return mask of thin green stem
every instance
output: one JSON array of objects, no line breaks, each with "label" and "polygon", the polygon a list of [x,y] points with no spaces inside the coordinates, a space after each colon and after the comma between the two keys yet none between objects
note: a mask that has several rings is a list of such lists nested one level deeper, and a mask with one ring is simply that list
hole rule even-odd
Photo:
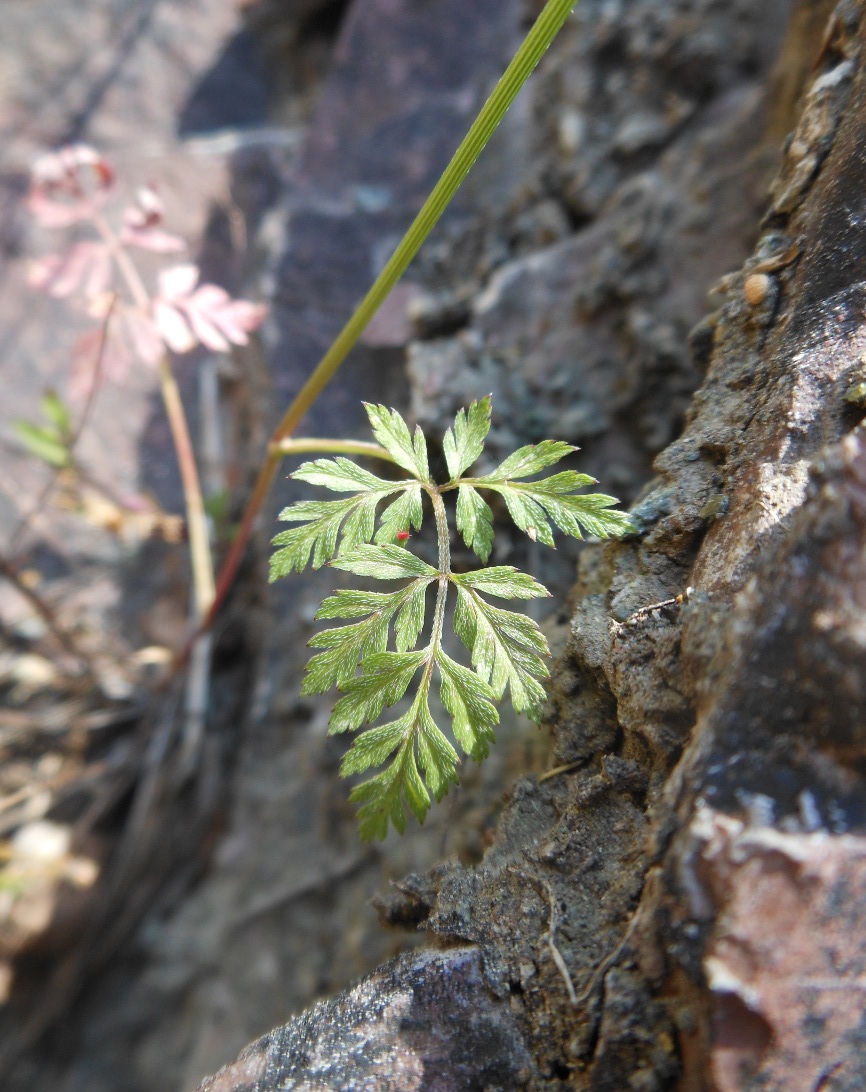
[{"label": "thin green stem", "polygon": [[577,0],[550,0],[514,56],[419,212],[376,280],[284,415],[275,432],[275,440],[290,436],[355,344],[381,304],[402,275],[441,216],[523,85],[538,63],[571,12]]},{"label": "thin green stem", "polygon": [[321,453],[364,456],[384,460],[395,464],[396,460],[385,448],[373,442],[357,441],[345,441],[323,438],[302,438],[296,439],[286,438],[271,446],[269,453],[283,457],[294,454]]},{"label": "thin green stem", "polygon": [[438,550],[438,566],[440,574],[449,577],[451,573],[450,538],[446,511],[439,487],[430,483],[422,483],[432,502],[436,526]]},{"label": "thin green stem", "polygon": [[385,298],[402,275],[439,219],[519,91],[565,22],[577,0],[549,0],[502,76],[410,227],[370,289],[284,414],[273,433],[266,457],[259,471],[231,548],[220,570],[214,602],[205,623],[210,624],[232,584],[256,522],[277,471],[281,455],[279,445],[293,435],[298,425],[339,368]]}]

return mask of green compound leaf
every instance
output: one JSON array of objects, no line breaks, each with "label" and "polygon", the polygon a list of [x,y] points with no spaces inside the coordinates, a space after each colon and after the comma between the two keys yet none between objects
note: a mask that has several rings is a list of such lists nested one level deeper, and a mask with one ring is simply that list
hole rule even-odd
[{"label": "green compound leaf", "polygon": [[[434,674],[438,672],[441,701],[450,719],[454,742],[470,759],[481,760],[488,754],[500,716],[496,704],[508,692],[515,709],[539,721],[545,698],[547,644],[536,623],[524,615],[494,606],[485,598],[532,600],[550,595],[540,583],[512,566],[491,566],[459,574],[452,571],[444,492],[457,490],[456,525],[468,546],[486,563],[493,545],[492,510],[478,491],[485,489],[501,494],[514,522],[534,539],[553,545],[553,528],[575,537],[620,535],[632,529],[626,514],[613,510],[616,500],[603,494],[580,494],[594,479],[570,470],[529,481],[575,449],[555,440],[525,446],[503,461],[493,473],[475,479],[462,476],[482,452],[490,425],[489,396],[458,412],[442,443],[450,480],[440,487],[429,478],[426,444],[419,429],[412,435],[400,414],[383,406],[366,406],[377,441],[414,480],[388,481],[342,457],[305,462],[292,476],[314,485],[352,495],[332,501],[305,500],[283,510],[280,518],[299,525],[275,536],[271,579],[310,563],[316,568],[325,563],[359,577],[403,583],[391,591],[339,590],[323,601],[316,618],[345,622],[316,634],[301,692],[312,695],[336,687],[342,691],[331,716],[330,733],[359,732],[341,767],[347,777],[383,767],[351,792],[358,805],[361,838],[384,838],[390,823],[402,833],[408,812],[423,822],[433,799],[440,799],[457,777],[458,752],[431,716],[429,698]],[[433,504],[438,543],[438,567],[432,566],[406,548],[410,528],[421,528],[425,491]],[[457,592],[452,625],[470,654],[471,667],[446,655],[442,644],[449,594]],[[428,645],[416,649],[436,589]],[[406,710],[381,726],[374,723],[399,702]]]},{"label": "green compound leaf", "polygon": [[346,777],[380,764],[396,751],[393,761],[380,773],[357,786],[351,794],[351,801],[362,804],[359,810],[360,836],[366,840],[385,838],[389,819],[401,834],[405,829],[405,804],[422,823],[430,806],[430,794],[440,800],[450,784],[457,782],[456,767],[459,756],[435,724],[429,710],[426,688],[420,688],[408,711],[396,720],[360,735],[342,763],[341,772]]},{"label": "green compound leaf", "polygon": [[523,615],[497,608],[483,600],[477,592],[458,583],[458,597],[454,620],[455,631],[471,653],[472,664],[479,676],[490,685],[496,697],[500,699],[508,686],[513,706],[519,712],[524,712],[537,724],[540,720],[546,694],[539,680],[549,675],[544,659],[550,654],[545,638],[534,621]]},{"label": "green compound leaf", "polygon": [[481,454],[490,426],[491,398],[487,396],[477,402],[473,402],[467,411],[461,409],[456,415],[453,430],[449,428],[444,435],[443,450],[452,482],[459,478],[461,474],[475,462]]},{"label": "green compound leaf", "polygon": [[393,706],[404,694],[418,669],[428,658],[427,650],[412,652],[384,652],[368,655],[363,659],[361,675],[343,684],[344,695],[337,703],[332,714],[329,732],[333,734],[360,728],[362,724],[378,719],[384,709]]},{"label": "green compound leaf", "polygon": [[440,652],[436,662],[440,672],[441,696],[443,704],[452,717],[454,735],[465,753],[478,762],[489,754],[489,744],[495,741],[494,727],[499,721],[499,714],[493,703],[496,697],[491,687],[477,674],[448,657],[444,652]]},{"label": "green compound leaf", "polygon": [[343,552],[331,562],[333,567],[359,575],[385,580],[420,577],[432,578],[438,576],[438,571],[404,548],[396,545],[360,545],[351,550]]},{"label": "green compound leaf", "polygon": [[531,482],[516,480],[530,475],[560,459],[574,449],[570,445],[547,441],[519,450],[490,475],[475,480],[474,485],[493,490],[503,496],[510,515],[517,526],[532,539],[553,547],[554,543],[551,522],[567,535],[581,540],[584,533],[600,538],[617,537],[630,531],[634,528],[624,513],[608,510],[618,503],[615,498],[601,494],[581,494],[576,491],[596,482],[592,477],[572,471],[565,471]]},{"label": "green compound leaf", "polygon": [[511,566],[496,566],[460,574],[453,574],[452,579],[456,584],[502,598],[528,599],[550,597],[550,592],[532,577]]},{"label": "green compound leaf", "polygon": [[410,436],[408,426],[400,414],[395,410],[388,410],[385,406],[363,403],[374,434],[379,443],[391,454],[397,464],[421,481],[429,481],[429,472],[426,443],[420,428],[416,427],[414,436]]},{"label": "green compound leaf", "polygon": [[456,525],[468,547],[473,550],[482,562],[486,562],[491,552],[493,540],[493,515],[489,506],[471,485],[461,484],[458,490],[458,497],[456,509]]},{"label": "green compound leaf", "polygon": [[417,579],[400,590],[388,593],[341,590],[324,601],[316,615],[317,619],[360,618],[364,620],[349,625],[330,628],[315,635],[310,642],[313,647],[326,649],[310,660],[302,688],[303,695],[325,692],[335,686],[344,686],[353,679],[359,662],[369,655],[386,652],[391,621],[396,618],[395,626],[398,651],[405,651],[414,643],[423,625],[426,588],[432,578]]}]

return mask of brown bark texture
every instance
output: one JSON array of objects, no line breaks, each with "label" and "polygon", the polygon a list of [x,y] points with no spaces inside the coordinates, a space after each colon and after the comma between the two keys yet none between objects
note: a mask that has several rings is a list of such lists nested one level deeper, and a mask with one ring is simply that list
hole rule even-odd
[{"label": "brown bark texture", "polygon": [[[404,907],[425,918],[436,948],[411,953],[248,1047],[235,1062],[200,1086],[203,1090],[549,1088],[605,1090],[852,1090],[866,1088],[866,1022],[862,1002],[866,968],[866,769],[866,431],[866,288],[866,4],[846,2],[836,9],[822,42],[814,37],[816,4],[800,3],[785,54],[797,70],[811,68],[753,251],[715,290],[715,308],[692,332],[692,361],[706,372],[687,410],[683,432],[655,458],[655,477],[632,505],[635,536],[582,553],[568,648],[555,670],[550,718],[556,739],[550,776],[522,778],[513,786],[493,844],[477,868],[448,866],[405,883]],[[579,277],[605,254],[603,217],[533,261],[534,283]],[[472,323],[483,330],[498,306],[524,324],[534,301],[514,263],[475,308]],[[674,255],[667,283],[687,292],[675,260],[691,261],[672,216],[652,245]],[[586,296],[569,302],[584,316],[610,315],[610,300]],[[660,429],[649,378],[644,374],[644,413],[634,423]],[[602,400],[605,372],[589,351],[588,389]],[[630,215],[647,200],[652,178],[619,200]],[[729,114],[727,147],[749,131],[742,115]],[[592,189],[575,176],[572,189],[590,217]],[[657,171],[679,175],[687,168],[674,149]],[[430,348],[416,349],[416,370]]]}]

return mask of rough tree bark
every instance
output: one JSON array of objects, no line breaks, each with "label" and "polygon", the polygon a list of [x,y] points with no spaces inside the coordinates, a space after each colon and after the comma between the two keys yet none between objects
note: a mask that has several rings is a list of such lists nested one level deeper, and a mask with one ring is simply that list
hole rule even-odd
[{"label": "rough tree bark", "polygon": [[852,1090],[866,1088],[866,1028],[862,1000],[866,971],[866,765],[866,434],[861,423],[866,403],[866,65],[866,3],[839,6],[817,59],[754,252],[719,288],[719,308],[694,332],[692,351],[707,370],[680,435],[655,461],[657,476],[632,508],[639,532],[627,541],[584,553],[569,651],[554,675],[554,775],[515,784],[494,844],[475,870],[448,867],[404,886],[440,950],[411,953],[255,1043],[201,1090],[543,1088]]}]

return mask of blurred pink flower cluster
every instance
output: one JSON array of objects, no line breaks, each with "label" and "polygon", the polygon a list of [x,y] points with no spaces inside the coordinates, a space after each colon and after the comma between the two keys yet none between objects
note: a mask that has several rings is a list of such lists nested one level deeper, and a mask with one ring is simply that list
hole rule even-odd
[{"label": "blurred pink flower cluster", "polygon": [[[102,353],[101,372],[106,378],[123,379],[135,358],[154,366],[167,349],[182,354],[200,345],[217,352],[248,343],[248,334],[260,325],[266,314],[265,305],[234,299],[219,286],[199,282],[199,269],[189,262],[165,268],[158,276],[156,293],[147,292],[129,253],[133,247],[164,255],[181,253],[185,248],[183,241],[162,228],[163,206],[154,186],[142,187],[136,192],[134,202],[123,210],[119,227],[114,227],[104,214],[114,195],[115,174],[108,161],[87,145],[74,145],[42,156],[33,164],[28,209],[41,226],[56,229],[88,224],[96,237],[75,241],[63,252],[50,254],[31,263],[29,279],[31,286],[58,298],[79,297],[91,317],[110,324]],[[83,397],[93,384],[103,332],[101,326],[81,335],[74,349],[69,393],[74,397]]]}]

